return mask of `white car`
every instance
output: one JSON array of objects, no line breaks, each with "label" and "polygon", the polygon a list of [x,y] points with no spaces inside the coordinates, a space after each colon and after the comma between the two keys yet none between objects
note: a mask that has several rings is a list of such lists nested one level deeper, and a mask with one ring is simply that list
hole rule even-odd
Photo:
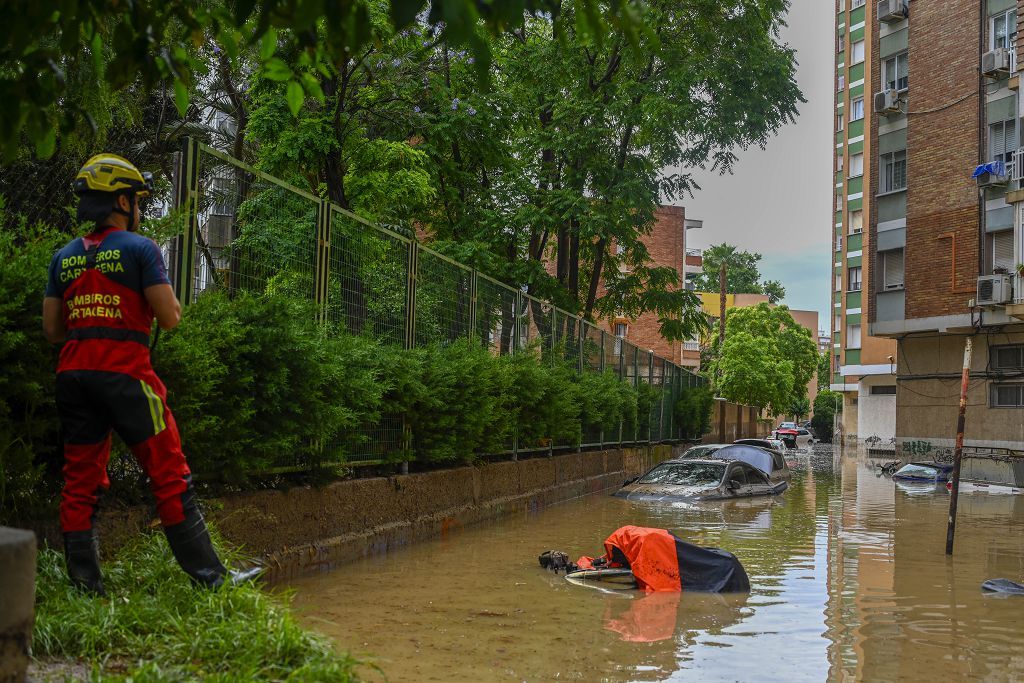
[{"label": "white car", "polygon": [[784,442],[787,447],[792,448],[807,448],[813,445],[816,441],[810,431],[803,427],[783,428],[781,427],[772,434],[777,438]]}]

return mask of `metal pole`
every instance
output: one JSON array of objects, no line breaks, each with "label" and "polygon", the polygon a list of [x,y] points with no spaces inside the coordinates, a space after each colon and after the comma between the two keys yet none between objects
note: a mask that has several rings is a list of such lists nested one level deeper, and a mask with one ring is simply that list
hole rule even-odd
[{"label": "metal pole", "polygon": [[952,478],[952,485],[949,509],[945,554],[951,555],[953,550],[957,510],[964,436],[969,375],[972,352],[972,338],[968,336],[965,343],[958,416],[957,423],[957,429]]}]

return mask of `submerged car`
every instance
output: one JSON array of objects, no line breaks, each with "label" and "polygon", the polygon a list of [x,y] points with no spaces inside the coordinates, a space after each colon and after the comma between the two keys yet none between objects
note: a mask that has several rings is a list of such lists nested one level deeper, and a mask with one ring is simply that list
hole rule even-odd
[{"label": "submerged car", "polygon": [[903,466],[892,475],[893,480],[932,482],[937,482],[944,483],[948,480],[953,468],[952,464],[932,462],[913,462]]},{"label": "submerged car", "polygon": [[766,473],[746,462],[738,460],[723,460],[708,458],[689,458],[667,461],[659,464],[637,479],[627,483],[613,495],[631,500],[662,501],[690,501],[713,500],[779,494],[789,486],[787,481],[772,482]]},{"label": "submerged car", "polygon": [[734,444],[739,444],[755,446],[784,453],[788,448],[784,442],[776,438],[767,438],[763,439],[755,438],[745,438],[734,441]]}]

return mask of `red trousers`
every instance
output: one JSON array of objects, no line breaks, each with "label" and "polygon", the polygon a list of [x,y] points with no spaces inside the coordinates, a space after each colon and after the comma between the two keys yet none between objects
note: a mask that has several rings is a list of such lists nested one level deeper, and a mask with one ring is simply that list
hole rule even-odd
[{"label": "red trousers", "polygon": [[129,448],[149,479],[159,516],[164,527],[183,522],[182,496],[188,487],[190,474],[181,446],[178,431],[172,414],[166,403],[166,388],[150,368],[136,377],[122,373],[88,370],[71,370],[58,373],[56,384],[57,406],[64,434],[64,485],[60,510],[61,528],[65,532],[90,530],[101,492],[110,487],[107,469],[110,452],[112,431],[116,431]]}]

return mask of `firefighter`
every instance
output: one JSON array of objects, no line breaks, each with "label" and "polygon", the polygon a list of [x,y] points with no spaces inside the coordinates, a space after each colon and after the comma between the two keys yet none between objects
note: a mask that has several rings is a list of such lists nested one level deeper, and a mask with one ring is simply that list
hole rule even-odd
[{"label": "firefighter", "polygon": [[79,222],[94,222],[94,230],[60,248],[51,261],[43,306],[43,330],[50,343],[62,343],[57,369],[56,400],[64,438],[64,485],[59,513],[70,582],[87,592],[105,594],[93,522],[100,496],[109,486],[107,467],[113,430],[128,446],[149,479],[160,520],[176,560],[195,583],[213,588],[222,584],[227,571],[215,552],[196,501],[174,418],[166,403],[166,389],[150,365],[149,338],[154,316],[161,329],[173,329],[180,321],[181,307],[171,287],[159,248],[153,241],[136,233],[140,219],[139,201],[153,191],[152,176],[114,154],[99,154],[87,160],[74,181]]}]

